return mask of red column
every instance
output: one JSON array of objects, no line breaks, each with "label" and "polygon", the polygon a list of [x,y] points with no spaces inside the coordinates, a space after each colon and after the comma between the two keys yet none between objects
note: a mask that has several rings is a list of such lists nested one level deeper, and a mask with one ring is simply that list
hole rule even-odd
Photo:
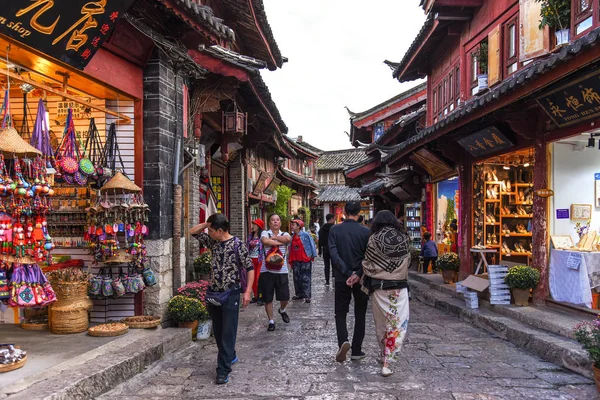
[{"label": "red column", "polygon": [[470,161],[466,160],[458,166],[460,191],[459,192],[459,219],[458,234],[460,238],[459,243],[458,253],[460,261],[459,279],[464,279],[471,274],[472,268],[472,259],[470,251],[471,246],[472,224],[472,210],[473,188],[473,180],[472,165]]},{"label": "red column", "polygon": [[[548,253],[549,249],[548,236],[548,199],[534,195],[533,200],[533,218],[532,223],[533,227],[532,238],[532,243],[533,247],[532,256],[533,267],[539,270],[541,275],[540,283],[534,290],[534,303],[542,305],[549,294],[549,261]],[[534,149],[535,154],[534,177],[534,192],[540,189],[548,188],[548,150],[546,141],[542,133],[535,136]]]}]

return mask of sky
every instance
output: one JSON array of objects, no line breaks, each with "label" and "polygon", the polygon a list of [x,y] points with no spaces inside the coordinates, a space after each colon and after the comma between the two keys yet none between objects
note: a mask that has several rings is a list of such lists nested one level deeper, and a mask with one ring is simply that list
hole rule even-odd
[{"label": "sky", "polygon": [[302,136],[304,141],[323,150],[347,149],[351,147],[349,137],[343,132],[350,131],[349,116],[344,106],[355,112],[362,112],[396,95],[417,85],[420,81],[401,83],[392,78],[392,70],[382,62],[386,59],[396,62],[400,61],[419,31],[426,17],[417,0],[263,0],[268,19],[281,53],[290,60],[276,71],[263,70],[262,75],[289,130],[288,137]]}]

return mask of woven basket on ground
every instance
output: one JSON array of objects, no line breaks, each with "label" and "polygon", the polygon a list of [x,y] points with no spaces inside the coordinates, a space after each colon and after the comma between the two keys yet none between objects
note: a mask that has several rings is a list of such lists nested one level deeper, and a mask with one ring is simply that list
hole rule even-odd
[{"label": "woven basket on ground", "polygon": [[22,322],[20,325],[21,328],[25,330],[40,331],[49,329],[49,327],[47,322],[41,323],[34,323]]},{"label": "woven basket on ground", "polygon": [[119,336],[124,334],[128,332],[129,328],[126,324],[120,323],[108,323],[93,327],[88,329],[88,335],[98,337],[106,337]]},{"label": "woven basket on ground", "polygon": [[4,365],[0,365],[0,373],[3,373],[12,371],[20,368],[23,367],[27,360],[27,356],[23,357],[20,361],[13,363]]},{"label": "woven basket on ground", "polygon": [[158,327],[160,325],[161,319],[159,316],[136,316],[134,317],[127,317],[121,320],[121,322],[127,325],[132,329],[146,329]]},{"label": "woven basket on ground", "polygon": [[141,188],[136,185],[121,172],[117,172],[107,183],[100,188],[101,192],[109,191],[109,193],[115,193],[119,194],[126,193],[136,193],[141,191]]},{"label": "woven basket on ground", "polygon": [[57,296],[58,302],[65,302],[79,300],[87,298],[88,286],[88,282],[51,282],[54,290]]},{"label": "woven basket on ground", "polygon": [[83,332],[87,330],[89,325],[88,318],[88,309],[71,309],[66,311],[62,310],[55,310],[53,306],[51,314],[51,332],[55,334],[67,334]]},{"label": "woven basket on ground", "polygon": [[31,158],[43,154],[38,150],[22,139],[17,130],[12,127],[8,127],[0,131],[0,150],[6,158],[14,158],[15,156]]}]

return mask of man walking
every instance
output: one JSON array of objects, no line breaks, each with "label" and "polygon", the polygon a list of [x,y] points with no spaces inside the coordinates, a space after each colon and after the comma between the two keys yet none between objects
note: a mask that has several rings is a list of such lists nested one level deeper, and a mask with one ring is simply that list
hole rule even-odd
[{"label": "man walking", "polygon": [[329,249],[328,240],[330,230],[334,225],[334,214],[326,214],[326,222],[319,231],[318,236],[318,250],[319,256],[323,256],[325,275],[325,285],[328,286],[330,285],[330,279],[331,261]]},{"label": "man walking", "polygon": [[[358,223],[359,214],[361,210],[360,201],[346,202],[345,211],[347,217],[343,223],[333,226],[330,230],[328,242],[335,280],[335,292],[334,301],[336,328],[339,348],[336,357],[336,361],[341,362],[345,361],[348,351],[352,348],[351,360],[357,360],[364,358],[365,354],[362,350],[362,344],[365,333],[365,323],[368,300],[368,295],[363,292],[358,281],[362,274],[362,265],[370,233],[369,229]],[[346,321],[350,303],[352,297],[354,297],[354,305],[355,321],[354,332],[351,347],[348,339],[348,333]]]},{"label": "man walking", "polygon": [[292,268],[295,292],[296,295],[291,299],[296,300],[304,300],[305,303],[311,303],[311,297],[312,262],[316,255],[316,250],[314,242],[310,234],[301,230],[304,225],[304,221],[297,219],[291,220],[292,239],[289,248],[289,263]]},{"label": "man walking", "polygon": [[273,307],[274,298],[280,302],[279,313],[284,323],[289,323],[290,319],[286,311],[290,295],[289,290],[287,246],[291,241],[290,235],[286,232],[281,232],[281,219],[279,215],[274,214],[269,217],[269,230],[261,233],[261,239],[265,252],[259,278],[259,299],[265,302],[265,310],[269,320],[267,331],[275,331]]},{"label": "man walking", "polygon": [[[235,348],[239,315],[240,294],[242,289],[241,275],[244,268],[247,272],[247,282],[253,282],[254,271],[252,262],[245,243],[229,233],[230,223],[223,214],[213,214],[208,218],[206,223],[199,224],[190,229],[190,234],[196,236],[201,246],[210,248],[212,252],[212,257],[210,279],[210,291],[219,294],[220,305],[207,301],[207,308],[212,321],[214,334],[218,348],[217,373],[216,384],[224,384],[228,382],[232,364],[237,362],[237,358]],[[245,289],[242,300],[242,306],[246,307],[250,301],[252,289],[251,283]],[[208,234],[202,232],[208,227]]]}]

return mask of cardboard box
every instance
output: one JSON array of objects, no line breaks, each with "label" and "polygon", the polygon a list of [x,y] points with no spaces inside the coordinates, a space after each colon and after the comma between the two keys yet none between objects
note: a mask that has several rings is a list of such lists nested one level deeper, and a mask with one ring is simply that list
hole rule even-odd
[{"label": "cardboard box", "polygon": [[20,312],[19,308],[15,307],[10,307],[10,306],[4,310],[6,311],[2,311],[1,307],[0,310],[0,324],[19,324],[20,322]]},{"label": "cardboard box", "polygon": [[497,305],[510,305],[510,300],[490,300],[490,304]]},{"label": "cardboard box", "polygon": [[466,288],[463,284],[462,286],[462,281],[456,283],[456,292],[459,293],[464,293],[466,290]]},{"label": "cardboard box", "polygon": [[465,279],[462,284],[466,287],[470,289],[474,290],[478,292],[482,292],[490,286],[490,281],[487,279],[481,278],[474,275],[471,275]]}]

